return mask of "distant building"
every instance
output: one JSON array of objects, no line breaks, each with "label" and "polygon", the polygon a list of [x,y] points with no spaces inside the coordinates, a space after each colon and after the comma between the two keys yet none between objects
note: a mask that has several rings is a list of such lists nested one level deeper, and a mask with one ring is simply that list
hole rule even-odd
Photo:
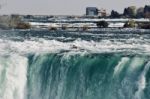
[{"label": "distant building", "polygon": [[95,7],[87,7],[86,10],[86,15],[89,16],[97,16],[98,14],[98,9]]},{"label": "distant building", "polygon": [[98,10],[98,15],[102,17],[106,17],[107,15],[106,10],[102,8],[103,9]]}]

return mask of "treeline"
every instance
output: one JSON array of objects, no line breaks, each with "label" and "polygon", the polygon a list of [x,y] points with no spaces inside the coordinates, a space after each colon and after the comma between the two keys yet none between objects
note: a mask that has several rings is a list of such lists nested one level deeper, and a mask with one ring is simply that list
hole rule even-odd
[{"label": "treeline", "polygon": [[112,10],[110,16],[108,17],[113,18],[150,18],[150,5],[145,5],[145,7],[136,8],[136,6],[132,6],[125,8],[123,13],[121,14],[114,10]]}]

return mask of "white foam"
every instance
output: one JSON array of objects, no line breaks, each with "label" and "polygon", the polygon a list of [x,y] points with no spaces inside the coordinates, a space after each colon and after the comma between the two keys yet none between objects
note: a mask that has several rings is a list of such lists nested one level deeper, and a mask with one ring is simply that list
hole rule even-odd
[{"label": "white foam", "polygon": [[125,23],[110,23],[108,27],[123,27]]},{"label": "white foam", "polygon": [[131,51],[135,52],[139,51],[144,52],[150,52],[150,47],[148,43],[143,43],[143,44],[135,42],[134,41],[133,39],[129,40],[128,40],[125,42],[116,41],[104,40],[99,42],[91,41],[80,40],[76,40],[72,42],[62,42],[55,40],[47,40],[43,39],[29,40],[20,41],[4,40],[0,39],[0,54],[18,53],[22,54],[31,53],[40,53],[51,52],[53,53],[58,52],[62,50],[76,51],[80,51],[82,50],[93,53],[97,53],[112,52],[117,52],[126,51],[131,52]]},{"label": "white foam", "polygon": [[27,78],[26,79],[27,62],[27,58],[26,58],[22,56],[20,56],[16,54],[11,54],[10,56],[2,57],[0,57],[0,86],[0,99],[24,99],[25,91],[26,82]]},{"label": "white foam", "polygon": [[113,77],[119,75],[119,74],[123,69],[125,65],[130,59],[127,57],[123,57],[116,67],[114,68],[114,72]]},{"label": "white foam", "polygon": [[139,77],[139,79],[137,83],[138,85],[138,89],[135,94],[135,99],[142,99],[143,91],[145,89],[146,85],[146,77],[145,77],[150,67],[150,62],[148,62],[145,66],[144,70],[143,71]]},{"label": "white foam", "polygon": [[131,72],[131,74],[135,72],[135,70],[136,70],[142,67],[142,63],[143,65],[145,61],[143,58],[135,57],[134,57],[131,62],[128,68],[128,74],[130,74]]}]

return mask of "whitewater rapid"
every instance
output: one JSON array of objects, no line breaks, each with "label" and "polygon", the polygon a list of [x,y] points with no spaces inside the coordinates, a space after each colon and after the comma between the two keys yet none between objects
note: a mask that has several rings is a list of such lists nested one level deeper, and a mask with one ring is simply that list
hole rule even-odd
[{"label": "whitewater rapid", "polygon": [[120,52],[127,51],[135,53],[138,51],[139,53],[143,53],[144,52],[148,54],[150,51],[150,45],[149,47],[150,42],[147,41],[149,40],[142,41],[144,40],[130,39],[129,39],[124,42],[125,41],[111,40],[102,40],[101,42],[91,41],[87,41],[79,39],[76,40],[72,42],[63,42],[55,40],[49,40],[40,38],[38,39],[19,41],[6,40],[0,39],[0,54],[18,53],[19,54],[37,53],[44,53],[48,52],[55,53],[62,51],[69,51],[76,52],[76,51],[80,52],[84,51],[92,53],[103,53]]}]

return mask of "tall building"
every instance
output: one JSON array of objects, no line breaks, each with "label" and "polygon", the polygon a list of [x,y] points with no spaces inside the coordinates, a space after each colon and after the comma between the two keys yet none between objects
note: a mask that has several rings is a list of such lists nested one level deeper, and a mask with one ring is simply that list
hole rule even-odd
[{"label": "tall building", "polygon": [[95,7],[87,7],[86,10],[86,15],[89,16],[97,16],[98,14],[98,9]]}]

